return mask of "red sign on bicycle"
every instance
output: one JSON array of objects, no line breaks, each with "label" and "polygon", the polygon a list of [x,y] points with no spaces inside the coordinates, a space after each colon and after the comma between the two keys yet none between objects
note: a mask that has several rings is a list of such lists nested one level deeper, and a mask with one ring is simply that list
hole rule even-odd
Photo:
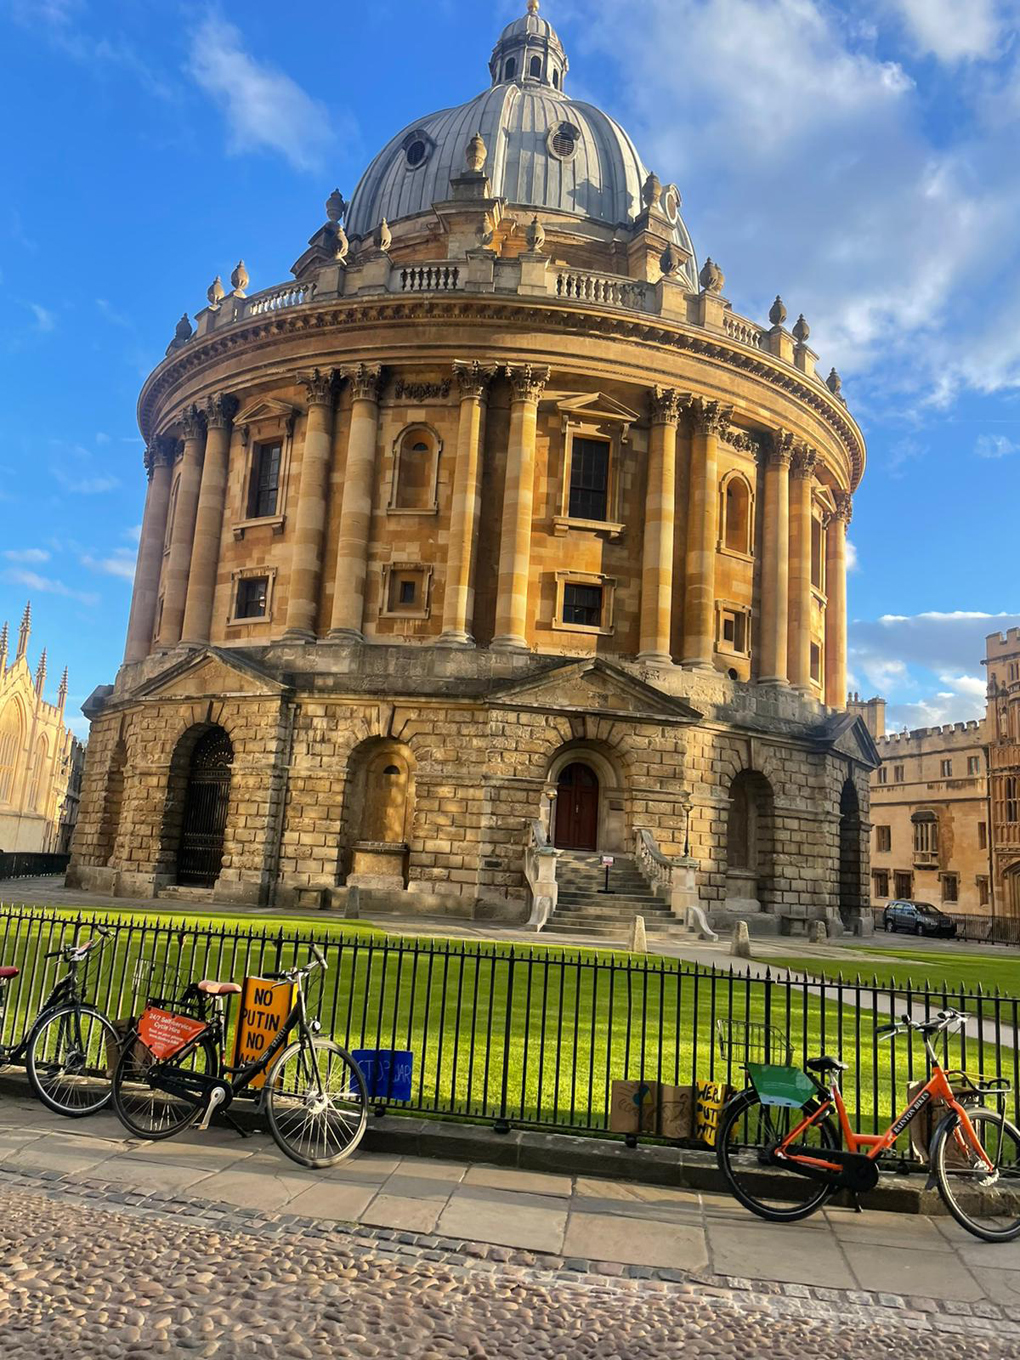
[{"label": "red sign on bicycle", "polygon": [[158,1060],[165,1060],[180,1050],[206,1028],[206,1022],[153,1007],[148,1007],[140,1017],[138,1025],[139,1038]]}]

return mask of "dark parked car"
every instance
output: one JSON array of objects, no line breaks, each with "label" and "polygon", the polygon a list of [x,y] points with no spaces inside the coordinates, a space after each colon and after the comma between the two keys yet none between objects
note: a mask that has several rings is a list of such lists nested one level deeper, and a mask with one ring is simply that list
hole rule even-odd
[{"label": "dark parked car", "polygon": [[952,918],[930,903],[901,900],[890,902],[884,909],[883,922],[885,930],[890,932],[905,931],[919,935],[955,938],[958,927]]}]

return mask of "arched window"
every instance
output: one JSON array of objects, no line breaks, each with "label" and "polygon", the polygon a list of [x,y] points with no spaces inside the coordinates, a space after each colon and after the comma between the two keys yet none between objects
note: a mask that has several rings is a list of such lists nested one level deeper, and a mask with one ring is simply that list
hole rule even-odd
[{"label": "arched window", "polygon": [[0,716],[0,804],[12,802],[16,771],[23,741],[24,726],[20,706],[11,698]]},{"label": "arched window", "polygon": [[723,545],[728,550],[746,554],[751,553],[751,494],[749,486],[742,476],[734,473],[724,483],[722,501]]},{"label": "arched window", "polygon": [[48,744],[44,735],[40,735],[37,741],[33,757],[31,783],[27,807],[29,811],[45,812],[47,799],[47,791],[44,779],[48,763]]},{"label": "arched window", "polygon": [[436,509],[437,499],[438,456],[441,446],[437,435],[429,427],[415,426],[404,431],[395,442],[395,462],[390,509],[401,511],[430,511]]},{"label": "arched window", "polygon": [[554,88],[559,89],[559,72],[556,70],[554,70],[552,78]]},{"label": "arched window", "polygon": [[180,483],[180,476],[174,482],[171,492],[168,513],[166,523],[166,530],[164,544],[164,552],[169,551],[172,539],[177,506]]},{"label": "arched window", "polygon": [[542,60],[540,56],[533,56],[531,59],[529,73],[531,77],[537,78],[541,78],[542,74]]},{"label": "arched window", "polygon": [[511,57],[506,61],[505,72],[505,79],[509,80],[513,79],[516,73],[516,59]]}]

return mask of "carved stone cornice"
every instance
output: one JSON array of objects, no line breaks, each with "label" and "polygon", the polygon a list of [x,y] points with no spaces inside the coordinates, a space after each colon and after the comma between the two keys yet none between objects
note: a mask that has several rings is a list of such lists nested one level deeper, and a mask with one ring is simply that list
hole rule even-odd
[{"label": "carved stone cornice", "polygon": [[715,400],[709,400],[695,396],[689,403],[688,409],[693,429],[700,434],[721,437],[727,432],[733,413],[733,407]]},{"label": "carved stone cornice", "polygon": [[196,405],[191,405],[181,414],[181,424],[184,441],[200,440],[204,437],[205,429],[205,419],[203,414]]},{"label": "carved stone cornice", "polygon": [[495,366],[484,365],[477,361],[455,361],[453,365],[454,376],[458,384],[461,401],[470,398],[479,399],[485,397],[489,385],[496,372]]},{"label": "carved stone cornice", "polygon": [[522,365],[508,365],[504,371],[512,386],[514,400],[537,403],[540,399],[545,387],[549,380],[551,369],[547,366],[526,364]]},{"label": "carved stone cornice", "polygon": [[760,436],[750,432],[738,429],[728,428],[721,437],[724,443],[735,450],[749,455],[757,460],[762,457],[762,440]]},{"label": "carved stone cornice", "polygon": [[442,400],[449,397],[452,385],[452,379],[443,379],[437,382],[416,381],[409,381],[403,378],[398,378],[395,383],[392,396],[396,400],[407,400],[416,403],[421,403],[427,400]]},{"label": "carved stone cornice", "polygon": [[795,449],[792,468],[792,477],[800,479],[809,479],[813,477],[818,458],[817,452],[805,444],[801,444]]},{"label": "carved stone cornice", "polygon": [[382,365],[367,365],[363,363],[345,370],[344,375],[349,382],[353,399],[378,402],[382,384],[383,374]]},{"label": "carved stone cornice", "polygon": [[207,429],[228,430],[239,405],[237,398],[229,394],[222,394],[210,399],[206,404],[205,413]]},{"label": "carved stone cornice", "polygon": [[656,386],[649,395],[652,424],[661,424],[678,425],[682,410],[689,400],[688,396],[672,388]]},{"label": "carved stone cornice", "polygon": [[315,369],[300,380],[305,388],[309,405],[322,405],[331,406],[335,397],[336,385],[336,371],[332,369]]},{"label": "carved stone cornice", "polygon": [[765,466],[775,466],[789,468],[793,460],[795,449],[795,440],[792,433],[782,429],[771,431],[763,447]]}]

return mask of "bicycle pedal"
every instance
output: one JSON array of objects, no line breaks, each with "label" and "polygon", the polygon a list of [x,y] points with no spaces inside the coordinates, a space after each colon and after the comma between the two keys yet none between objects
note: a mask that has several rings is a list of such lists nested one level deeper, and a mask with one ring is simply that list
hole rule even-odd
[{"label": "bicycle pedal", "polygon": [[225,1102],[226,1093],[222,1087],[215,1087],[210,1094],[209,1102],[197,1127],[200,1132],[208,1129],[211,1118],[215,1110]]}]

